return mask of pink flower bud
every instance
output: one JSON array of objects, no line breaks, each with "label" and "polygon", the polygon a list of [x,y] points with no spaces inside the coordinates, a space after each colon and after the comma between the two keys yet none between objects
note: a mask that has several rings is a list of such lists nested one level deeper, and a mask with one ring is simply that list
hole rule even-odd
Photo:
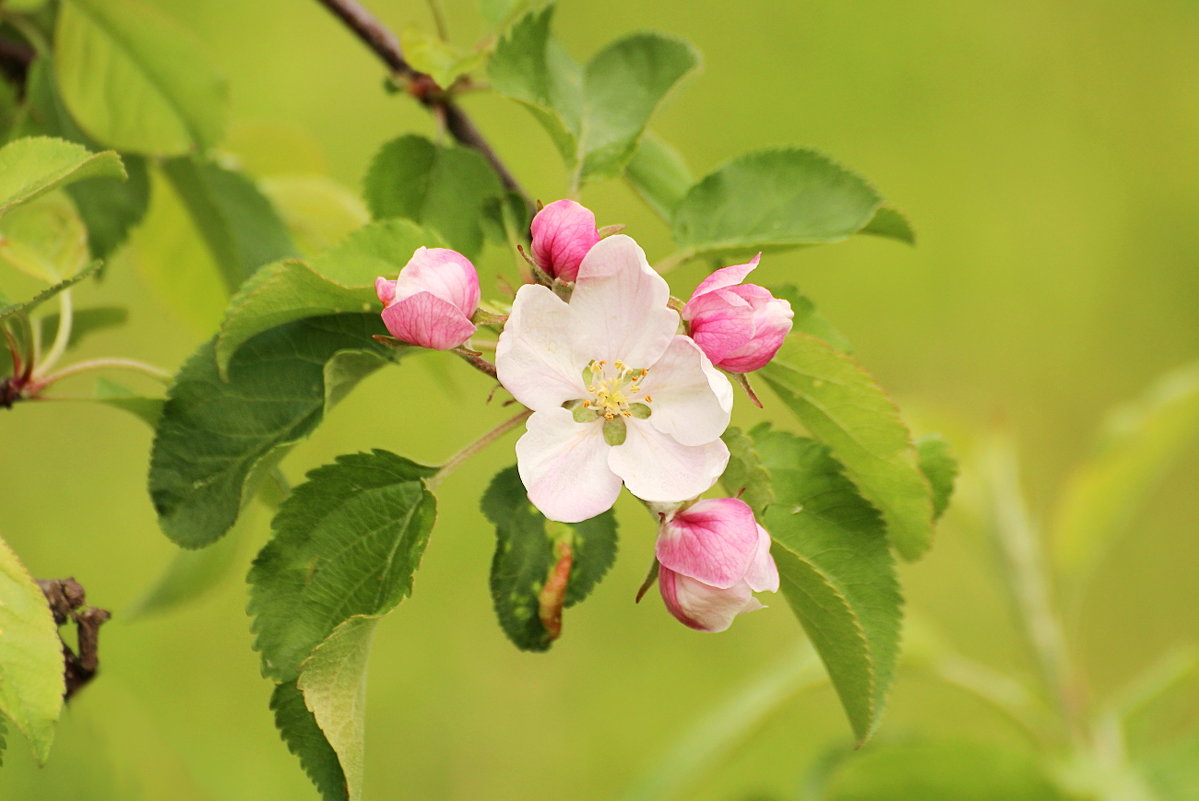
[{"label": "pink flower bud", "polygon": [[792,326],[793,311],[788,301],[776,298],[762,286],[740,283],[758,264],[761,253],[746,264],[726,267],[714,272],[698,286],[684,307],[682,318],[690,324],[691,336],[715,366],[738,374],[760,369],[774,357]]},{"label": "pink flower bud", "polygon": [[533,260],[550,276],[565,282],[575,282],[580,263],[589,250],[600,240],[594,214],[587,208],[571,200],[563,199],[551,203],[540,210],[534,218],[531,225],[532,244],[531,249]]},{"label": "pink flower bud", "polygon": [[454,250],[422,247],[417,249],[395,281],[379,277],[376,281],[376,291],[384,306],[382,317],[387,329],[394,337],[410,343],[438,350],[448,350],[463,344],[477,329],[470,319],[480,303],[480,291],[477,273],[470,261]]},{"label": "pink flower bud", "polygon": [[659,532],[656,549],[659,566],[659,584],[666,607],[679,621],[694,629],[715,632],[726,630],[738,614],[753,611],[763,607],[751,594],[756,591],[777,591],[779,584],[777,568],[770,554],[771,537],[755,520],[751,507],[738,499],[723,498],[700,501],[666,519]]}]

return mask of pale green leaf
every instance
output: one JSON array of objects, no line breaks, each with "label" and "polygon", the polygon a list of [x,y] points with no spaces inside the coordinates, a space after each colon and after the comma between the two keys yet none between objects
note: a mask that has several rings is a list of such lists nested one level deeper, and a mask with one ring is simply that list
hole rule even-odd
[{"label": "pale green leaf", "polygon": [[839,241],[857,232],[872,219],[882,199],[864,179],[816,151],[796,148],[755,151],[733,159],[695,184],[675,209],[673,233],[677,246],[688,255],[734,251],[749,251]]},{"label": "pale green leaf", "polygon": [[1054,558],[1059,567],[1076,578],[1086,574],[1121,532],[1127,528],[1141,504],[1166,473],[1175,460],[1193,446],[1199,433],[1199,364],[1189,364],[1162,377],[1136,402],[1115,410],[1110,417],[1098,451],[1071,474],[1053,512],[1050,530]]},{"label": "pale green leaf", "polygon": [[68,288],[94,275],[102,267],[102,262],[96,261],[74,275],[54,285],[43,290],[30,300],[22,302],[11,303],[0,308],[0,322],[14,315],[27,313],[42,303]]},{"label": "pale green leaf", "polygon": [[303,695],[305,703],[337,757],[345,779],[347,801],[358,801],[362,798],[364,730],[367,660],[373,634],[378,617],[357,615],[346,619],[315,648],[303,663],[297,684]]},{"label": "pale green leaf", "polygon": [[954,490],[954,484],[959,472],[958,463],[947,442],[938,435],[928,435],[917,440],[916,444],[920,469],[931,486],[935,520],[939,519],[948,506]]},{"label": "pale green leaf", "polygon": [[89,261],[86,226],[65,193],[54,192],[11,210],[0,221],[0,264],[9,266],[46,283],[53,283],[77,272]]},{"label": "pale green leaf", "polygon": [[[615,559],[617,540],[616,520],[612,510],[580,523],[568,524],[550,522],[530,504],[516,468],[512,467],[497,474],[481,500],[482,511],[496,527],[497,545],[491,568],[491,589],[493,601],[501,627],[513,643],[522,650],[546,651],[557,637],[562,609],[583,600],[607,571]],[[565,566],[567,571],[565,588],[554,585],[546,589],[548,579]]]},{"label": "pale green leaf", "polygon": [[531,4],[531,0],[478,0],[477,4],[481,15],[492,29],[501,29]]},{"label": "pale green leaf", "polygon": [[488,56],[484,50],[464,50],[418,28],[405,27],[400,36],[400,45],[406,59],[413,68],[430,76],[441,88],[448,88],[460,77],[481,67]]},{"label": "pale green leaf", "polygon": [[382,450],[338,457],[337,462],[313,470],[281,506],[273,522],[274,536],[258,555],[248,577],[251,588],[249,611],[253,618],[254,646],[261,653],[263,673],[283,683],[301,674],[303,660],[345,620],[356,615],[384,615],[408,595],[436,515],[436,502],[421,480],[436,471]]},{"label": "pale green leaf", "polygon": [[477,254],[483,243],[481,220],[488,201],[503,197],[503,190],[499,180],[484,158],[475,150],[460,146],[443,146],[417,135],[405,135],[386,144],[372,161],[364,181],[364,196],[374,218],[400,217],[419,223],[440,233],[448,245],[470,258]]},{"label": "pale green leaf", "polygon": [[229,293],[233,292],[259,267],[270,262],[297,255],[289,233],[278,213],[249,177],[214,163],[190,157],[166,160],[162,165],[165,174],[188,211],[196,229],[216,264]]},{"label": "pale green leaf", "polygon": [[0,149],[0,215],[17,205],[31,200],[52,189],[88,178],[103,177],[125,178],[125,174],[120,157],[114,151],[90,152],[82,145],[51,137],[26,137],[9,143]]},{"label": "pale green leaf", "polygon": [[245,282],[230,302],[215,343],[217,362],[223,376],[233,355],[246,340],[261,332],[291,321],[324,314],[381,311],[374,287],[376,277],[394,278],[418,247],[439,245],[438,236],[407,220],[391,219],[373,223],[356,231],[336,246],[305,263],[293,260],[266,265]]},{"label": "pale green leaf", "polygon": [[281,216],[302,256],[313,256],[331,247],[370,221],[369,213],[358,195],[337,181],[322,175],[284,175],[262,179],[259,186]]},{"label": "pale green leaf", "polygon": [[763,464],[752,438],[737,427],[729,427],[721,438],[730,451],[730,458],[724,473],[719,480],[727,493],[744,501],[759,515],[771,504],[775,502],[775,496],[769,472]]},{"label": "pale green leaf", "polygon": [[55,725],[61,712],[65,684],[62,644],[52,615],[42,592],[19,559],[4,540],[0,537],[0,711],[28,740],[39,763],[45,763],[53,741]]},{"label": "pale green leaf", "polygon": [[826,447],[788,433],[770,431],[765,424],[752,431],[755,448],[771,478],[776,501],[761,518],[775,543],[772,552],[780,573],[781,591],[823,659],[859,744],[867,740],[878,725],[894,675],[898,651],[902,601],[893,561],[878,512],[860,495]]},{"label": "pale green leaf", "polygon": [[[204,345],[186,362],[173,383],[156,432],[151,459],[149,489],[163,531],[178,544],[195,548],[213,543],[234,523],[243,504],[252,496],[253,480],[273,467],[291,446],[311,433],[328,411],[328,397],[336,394],[334,383],[355,381],[395,357],[393,352],[370,339],[372,334],[386,334],[378,314],[348,314],[295,321],[260,334],[241,347],[230,362],[227,381],[218,374],[212,341]],[[347,372],[336,369],[339,361],[354,357],[355,371]]]},{"label": "pale green leaf", "polygon": [[916,245],[916,235],[907,218],[895,208],[888,206],[880,206],[871,220],[859,233],[891,238],[912,245]]},{"label": "pale green leaf", "polygon": [[271,697],[270,707],[274,714],[276,726],[289,750],[300,759],[302,767],[320,793],[323,801],[347,801],[346,778],[337,755],[321,730],[312,713],[306,706],[302,693],[293,681],[277,685]]},{"label": "pale green leaf", "polygon": [[892,545],[908,560],[918,558],[929,547],[932,531],[933,508],[930,485],[920,470],[912,439],[894,404],[859,364],[818,338],[801,333],[791,333],[773,361],[758,373],[815,438],[829,447],[861,494],[882,513]]},{"label": "pale green leaf", "polygon": [[162,156],[206,150],[217,142],[223,130],[227,90],[224,80],[209,62],[197,40],[154,7],[135,0],[64,0],[58,15],[54,49],[58,83],[67,108],[87,133],[104,144],[126,151]]},{"label": "pale green leaf", "polygon": [[696,50],[684,40],[653,33],[643,33],[618,40],[602,50],[586,65],[583,78],[582,115],[577,133],[578,143],[574,161],[580,182],[596,178],[618,177],[635,152],[642,132],[669,92],[686,76],[699,67],[700,59]]},{"label": "pale green leaf", "polygon": [[680,153],[651,131],[646,131],[641,138],[635,154],[626,166],[625,175],[632,186],[652,210],[669,224],[673,219],[674,211],[695,181]]}]

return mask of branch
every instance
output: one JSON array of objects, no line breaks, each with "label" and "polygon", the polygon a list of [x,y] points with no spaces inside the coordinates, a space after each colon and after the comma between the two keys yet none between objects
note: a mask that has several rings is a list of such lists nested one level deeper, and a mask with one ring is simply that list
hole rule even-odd
[{"label": "branch", "polygon": [[448,93],[427,74],[417,71],[405,60],[396,36],[356,0],[317,0],[336,16],[391,69],[394,74],[407,82],[410,94],[443,120],[451,136],[460,143],[476,150],[487,160],[507,189],[520,197],[531,212],[535,211],[534,204],[465,112],[453,103]]}]

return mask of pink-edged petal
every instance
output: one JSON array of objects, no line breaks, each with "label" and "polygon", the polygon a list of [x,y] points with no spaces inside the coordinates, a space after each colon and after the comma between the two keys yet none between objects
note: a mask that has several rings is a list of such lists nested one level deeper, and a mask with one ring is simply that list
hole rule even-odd
[{"label": "pink-edged petal", "polygon": [[754,317],[754,334],[751,341],[722,359],[714,360],[722,368],[733,372],[744,373],[759,369],[771,361],[780,349],[792,327],[793,313],[788,301],[776,299],[755,310]]},{"label": "pink-edged petal", "polygon": [[376,292],[379,299],[385,306],[389,305],[395,298],[395,280],[382,277],[378,277],[375,284]]},{"label": "pink-edged petal", "polygon": [[647,420],[654,428],[684,445],[698,446],[718,439],[728,427],[733,401],[733,391],[729,380],[714,367],[697,344],[686,336],[679,335],[674,337],[666,351],[641,382],[642,391],[652,398],[652,414]]},{"label": "pink-edged petal", "polygon": [[481,294],[477,273],[472,263],[464,256],[450,249],[421,247],[416,250],[396,281],[395,297],[402,298],[421,292],[429,292],[454,305],[466,316],[472,315],[479,305]]},{"label": "pink-edged petal", "polygon": [[715,271],[699,284],[691,296],[692,301],[702,295],[715,290],[736,285],[745,279],[758,265],[762,254],[758,252],[751,261],[745,264],[729,266]]},{"label": "pink-edged petal", "polygon": [[745,575],[745,580],[752,591],[759,592],[763,591],[778,592],[780,580],[776,564],[770,552],[772,541],[768,532],[761,526],[757,524],[757,545],[748,570]]},{"label": "pink-edged petal", "polygon": [[519,472],[532,503],[549,519],[569,523],[579,522],[595,516],[611,508],[619,494],[622,481],[607,466],[609,447],[603,439],[600,423],[577,423],[569,411],[559,408],[535,412],[528,420],[526,432],[516,444]]},{"label": "pink-edged petal", "polygon": [[476,326],[452,304],[427,292],[422,292],[396,301],[382,311],[382,319],[389,332],[396,338],[425,347],[440,350],[448,350],[463,344],[476,330]]},{"label": "pink-edged petal", "polygon": [[626,420],[626,438],[624,444],[609,448],[608,465],[623,481],[631,493],[645,501],[666,502],[684,501],[697,496],[710,488],[724,471],[729,457],[728,449],[720,439],[696,446],[684,445],[650,425],[650,421],[632,418]]},{"label": "pink-edged petal", "polygon": [[518,291],[511,313],[497,344],[496,365],[499,382],[521,403],[537,411],[559,408],[566,401],[588,397],[581,373],[590,358],[578,355],[572,344],[571,332],[578,326],[571,307],[543,286],[525,285]]},{"label": "pink-edged petal", "polygon": [[570,305],[576,311],[580,345],[585,347],[589,358],[611,362],[619,359],[631,367],[645,367],[657,361],[677,331],[679,320],[677,313],[668,308],[669,288],[665,281],[650,267],[640,246],[628,236],[615,235],[600,241],[591,248],[581,263]]},{"label": "pink-edged petal", "polygon": [[744,579],[758,548],[758,529],[752,509],[742,501],[731,498],[700,500],[662,525],[655,547],[655,553],[660,564],[676,572],[717,588],[728,589]]},{"label": "pink-edged petal", "polygon": [[563,199],[548,204],[533,218],[531,225],[531,253],[537,264],[551,276],[561,281],[572,282],[576,279],[580,263],[592,246],[600,240],[593,212],[573,200]]},{"label": "pink-edged petal", "polygon": [[661,566],[658,580],[663,599],[669,611],[681,622],[694,629],[709,632],[720,632],[728,629],[737,615],[763,608],[762,604],[753,597],[744,581],[728,589],[714,588]]}]

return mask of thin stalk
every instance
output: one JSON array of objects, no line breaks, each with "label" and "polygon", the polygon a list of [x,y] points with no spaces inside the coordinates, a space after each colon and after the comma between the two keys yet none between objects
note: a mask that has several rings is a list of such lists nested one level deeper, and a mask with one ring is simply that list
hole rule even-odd
[{"label": "thin stalk", "polygon": [[452,351],[474,367],[494,379],[499,377],[495,365],[486,360],[479,354],[462,347],[458,347]]},{"label": "thin stalk", "polygon": [[434,21],[435,28],[440,39],[444,41],[448,41],[449,37],[447,24],[444,11],[439,0],[428,0],[428,4]]},{"label": "thin stalk", "polygon": [[172,377],[170,373],[156,366],[136,360],[124,358],[99,358],[75,363],[39,379],[30,387],[31,394],[35,394],[64,378],[86,372],[105,369],[119,369],[139,372],[150,376],[165,384],[170,384]]},{"label": "thin stalk", "polygon": [[72,330],[73,320],[73,310],[72,293],[70,289],[65,289],[60,294],[60,312],[58,329],[50,349],[44,358],[39,360],[37,367],[39,371],[51,369],[63,355],[68,345]]},{"label": "thin stalk", "polygon": [[436,489],[454,470],[471,457],[510,431],[518,427],[532,414],[531,410],[526,409],[512,418],[504,422],[463,449],[453,456],[442,465],[436,474],[425,482],[430,490]]}]

